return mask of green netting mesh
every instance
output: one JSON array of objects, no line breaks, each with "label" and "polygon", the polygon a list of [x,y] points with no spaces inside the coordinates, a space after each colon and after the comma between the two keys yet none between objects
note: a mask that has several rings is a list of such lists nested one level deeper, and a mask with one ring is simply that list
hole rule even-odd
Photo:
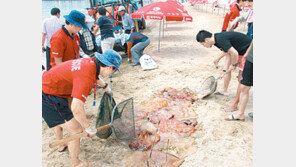
[{"label": "green netting mesh", "polygon": [[116,138],[122,141],[127,141],[136,139],[135,127],[134,116],[134,111],[133,100],[134,99],[130,98],[123,101],[122,101],[116,105],[113,111],[113,116],[112,120],[113,128]]},{"label": "green netting mesh", "polygon": [[[97,128],[110,123],[111,121],[111,117],[112,111],[114,107],[116,104],[114,99],[112,97],[112,104],[111,101],[111,96],[105,92],[100,102],[100,104],[98,112],[96,124],[96,128]],[[100,138],[106,139],[107,138],[112,134],[112,129],[110,128],[107,129],[102,131],[97,132],[97,136]]]}]

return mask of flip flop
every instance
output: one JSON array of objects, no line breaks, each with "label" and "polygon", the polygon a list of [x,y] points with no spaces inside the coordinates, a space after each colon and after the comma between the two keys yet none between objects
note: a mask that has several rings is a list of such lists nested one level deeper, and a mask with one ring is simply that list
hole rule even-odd
[{"label": "flip flop", "polygon": [[248,116],[253,119],[253,113],[248,113]]},{"label": "flip flop", "polygon": [[224,112],[233,112],[235,111],[226,107],[224,108]]},{"label": "flip flop", "polygon": [[229,118],[225,118],[225,120],[230,121],[245,121],[245,119],[239,119],[237,118],[232,114],[227,117]]},{"label": "flip flop", "polygon": [[60,151],[58,149],[58,152],[63,152],[67,150],[68,146],[67,146],[65,147],[64,148],[64,149]]},{"label": "flip flop", "polygon": [[225,95],[221,93],[218,91],[213,94],[220,95],[225,96]]}]

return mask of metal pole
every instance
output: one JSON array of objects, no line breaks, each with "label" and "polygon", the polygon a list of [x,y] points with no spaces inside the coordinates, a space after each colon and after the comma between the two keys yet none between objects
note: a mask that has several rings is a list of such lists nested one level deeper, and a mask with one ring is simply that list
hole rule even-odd
[{"label": "metal pole", "polygon": [[224,3],[224,8],[223,17],[225,15],[225,11],[226,5]]},{"label": "metal pole", "polygon": [[167,27],[167,20],[166,22],[166,29]]},{"label": "metal pole", "polygon": [[164,36],[164,22],[165,20],[164,19],[166,18],[163,18],[163,38]]},{"label": "metal pole", "polygon": [[160,42],[161,28],[161,21],[160,19],[159,30],[159,35],[158,48],[158,53],[160,50]]},{"label": "metal pole", "polygon": [[138,24],[137,19],[137,17],[135,20],[136,32],[139,32]]},{"label": "metal pole", "polygon": [[219,14],[219,10],[220,8],[218,6],[218,16]]}]

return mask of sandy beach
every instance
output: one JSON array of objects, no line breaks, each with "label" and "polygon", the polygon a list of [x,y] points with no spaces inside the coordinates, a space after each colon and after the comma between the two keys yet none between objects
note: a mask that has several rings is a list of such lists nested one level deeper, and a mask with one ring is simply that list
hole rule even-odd
[{"label": "sandy beach", "polygon": [[[195,36],[199,30],[204,29],[214,33],[221,31],[223,20],[223,7],[219,12],[219,16],[216,10],[213,14],[209,7],[206,12],[200,7],[192,6],[188,3],[183,3],[187,11],[193,18],[193,22],[169,22],[165,25],[164,34],[161,38],[160,51],[158,52],[159,21],[146,20],[147,28],[141,32],[151,39],[151,44],[145,49],[144,53],[150,55],[158,65],[158,68],[150,71],[143,71],[140,66],[133,67],[127,62],[127,58],[123,58],[123,62],[119,69],[124,73],[120,74],[117,72],[113,75],[112,84],[115,102],[119,102],[133,96],[135,106],[152,95],[154,91],[170,87],[178,89],[187,88],[197,91],[203,80],[212,75],[218,77],[225,59],[221,59],[219,70],[214,67],[213,60],[219,56],[220,50],[214,46],[211,49],[205,48],[196,41]],[[180,167],[211,167],[215,166],[230,167],[246,167],[253,166],[253,120],[246,115],[250,112],[253,112],[253,89],[251,89],[249,101],[245,113],[246,120],[244,122],[226,121],[224,119],[229,113],[222,112],[222,109],[234,101],[235,96],[238,83],[237,79],[238,69],[232,75],[232,79],[229,86],[229,96],[213,95],[203,100],[194,102],[192,106],[198,116],[197,130],[190,136],[180,142],[172,142],[168,152],[185,160]],[[95,166],[100,167],[123,166],[125,157],[133,151],[126,146],[117,141],[113,135],[107,139],[101,139],[97,137],[81,139],[81,146],[80,159],[87,161],[96,161]],[[55,141],[55,136],[53,132],[42,119],[42,167],[68,167],[72,165],[68,151],[62,153],[58,152],[56,148],[49,148],[49,143]],[[91,123],[95,124],[100,99],[104,93],[100,90],[97,93],[97,105],[93,107],[93,94],[88,96],[85,106],[87,116]],[[246,33],[247,26],[240,24],[236,31]],[[161,151],[166,143],[160,143],[154,148]],[[223,80],[218,80],[218,91],[222,86]],[[110,79],[104,79],[109,83]],[[65,132],[63,136],[69,136]]]}]

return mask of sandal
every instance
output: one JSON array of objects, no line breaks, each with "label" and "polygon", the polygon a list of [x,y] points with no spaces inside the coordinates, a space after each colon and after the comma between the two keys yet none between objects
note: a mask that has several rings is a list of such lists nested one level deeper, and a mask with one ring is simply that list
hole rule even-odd
[{"label": "sandal", "polygon": [[245,121],[245,119],[239,119],[234,116],[234,114],[232,114],[227,117],[229,118],[225,118],[225,120],[230,121]]}]

